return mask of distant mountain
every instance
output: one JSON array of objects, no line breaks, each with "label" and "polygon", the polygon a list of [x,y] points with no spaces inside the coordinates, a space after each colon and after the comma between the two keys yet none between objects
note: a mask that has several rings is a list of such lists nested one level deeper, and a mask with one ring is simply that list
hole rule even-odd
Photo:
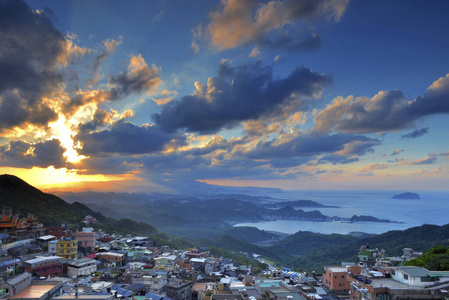
[{"label": "distant mountain", "polygon": [[416,193],[408,192],[393,196],[391,199],[407,199],[412,200],[421,199],[419,195]]},{"label": "distant mountain", "polygon": [[19,217],[24,217],[29,213],[34,214],[44,226],[52,226],[66,224],[80,225],[80,223],[85,216],[90,215],[96,218],[104,229],[108,230],[107,232],[125,233],[126,231],[139,233],[154,234],[158,232],[154,227],[148,224],[127,219],[116,220],[111,218],[108,218],[101,214],[92,210],[86,206],[78,202],[70,204],[55,195],[45,193],[35,188],[16,176],[4,174],[0,176],[0,209],[12,209],[14,214],[19,214]]}]

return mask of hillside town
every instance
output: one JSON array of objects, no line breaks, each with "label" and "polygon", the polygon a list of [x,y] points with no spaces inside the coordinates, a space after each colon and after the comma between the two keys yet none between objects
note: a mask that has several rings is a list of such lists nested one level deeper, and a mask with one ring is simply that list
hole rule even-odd
[{"label": "hillside town", "polygon": [[[87,226],[78,231],[66,225],[44,228],[32,214],[21,219],[10,210],[3,210],[0,225],[0,299],[27,299],[31,300],[74,299],[202,300],[293,300],[316,299],[359,299],[382,300],[405,299],[448,299],[449,271],[430,271],[422,267],[402,266],[404,261],[423,255],[406,247],[401,257],[390,257],[384,249],[370,248],[369,244],[353,250],[359,253],[355,262],[343,262],[337,266],[323,266],[323,270],[310,273],[264,264],[268,268],[258,269],[253,266],[239,264],[230,258],[213,256],[207,247],[184,249],[174,249],[164,245],[160,245],[146,236],[119,236],[99,230],[95,231],[92,226],[98,221],[87,215],[82,222]],[[263,258],[255,254],[244,253],[263,262]]]}]

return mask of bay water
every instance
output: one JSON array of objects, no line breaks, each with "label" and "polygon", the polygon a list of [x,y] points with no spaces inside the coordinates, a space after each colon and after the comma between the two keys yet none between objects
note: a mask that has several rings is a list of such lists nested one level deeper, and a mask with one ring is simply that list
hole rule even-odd
[{"label": "bay water", "polygon": [[417,191],[421,198],[417,200],[391,199],[394,195],[403,193],[396,191],[285,191],[272,196],[274,202],[301,200],[311,200],[327,206],[339,206],[339,208],[298,208],[306,211],[319,210],[323,215],[349,218],[355,215],[367,215],[382,219],[386,219],[402,223],[356,222],[352,223],[336,222],[320,222],[289,220],[279,220],[266,222],[248,223],[238,223],[233,226],[251,226],[263,230],[292,234],[299,231],[308,231],[327,234],[335,233],[346,234],[353,232],[361,232],[378,234],[393,230],[401,230],[425,224],[445,225],[449,223],[449,192],[443,191]]}]

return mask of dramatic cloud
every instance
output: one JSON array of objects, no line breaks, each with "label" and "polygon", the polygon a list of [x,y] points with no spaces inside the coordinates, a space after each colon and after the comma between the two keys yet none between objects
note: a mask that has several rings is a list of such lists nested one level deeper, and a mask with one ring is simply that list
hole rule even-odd
[{"label": "dramatic cloud", "polygon": [[1,93],[0,98],[0,133],[4,130],[11,129],[15,127],[19,127],[25,124],[30,124],[38,126],[46,126],[51,121],[55,121],[57,118],[57,114],[45,104],[43,102],[40,98],[23,98],[18,92],[8,92]]},{"label": "dramatic cloud", "polygon": [[110,124],[114,117],[113,113],[108,112],[104,110],[98,109],[94,114],[91,121],[90,121],[86,123],[81,123],[79,126],[80,131],[86,133],[84,132],[89,132],[94,131],[99,127],[103,126],[107,124]]},{"label": "dramatic cloud", "polygon": [[44,12],[35,12],[23,1],[8,0],[0,2],[0,36],[1,40],[0,47],[0,131],[17,127],[21,127],[27,124],[42,126],[55,119],[56,115],[40,98],[52,91],[61,83],[62,77],[57,70],[58,63],[68,55],[67,42],[61,32],[55,29]]},{"label": "dramatic cloud", "polygon": [[263,3],[255,0],[248,1],[230,0],[222,0],[223,10],[216,12],[210,14],[211,22],[207,28],[212,44],[221,50],[236,47],[242,44],[252,43],[267,44],[274,46],[286,46],[296,48],[314,48],[321,42],[317,37],[307,37],[302,41],[298,41],[284,34],[276,35],[272,37],[274,31],[278,31],[288,24],[291,25],[296,22],[316,20],[327,16],[337,21],[340,19],[346,9],[349,0],[311,0],[301,1],[291,0],[279,1],[275,0],[267,3]]},{"label": "dramatic cloud", "polygon": [[113,86],[110,91],[109,99],[112,100],[120,99],[134,93],[149,92],[153,90],[161,81],[158,68],[154,65],[150,68],[142,57],[140,55],[136,56],[132,56],[127,71],[116,76],[111,75],[109,78],[109,83]]},{"label": "dramatic cloud", "polygon": [[428,133],[428,129],[430,128],[426,127],[428,128],[423,128],[415,130],[413,132],[400,136],[403,138],[416,138],[424,135]]},{"label": "dramatic cloud", "polygon": [[232,69],[226,62],[221,67],[218,76],[208,79],[207,83],[196,82],[196,90],[194,94],[172,101],[163,107],[161,112],[153,115],[154,121],[166,131],[171,132],[180,129],[185,129],[192,132],[207,133],[216,132],[223,128],[231,128],[243,121],[256,119],[265,114],[274,113],[284,105],[294,102],[296,107],[304,103],[300,98],[310,98],[321,94],[323,88],[331,82],[331,77],[319,74],[305,67],[297,67],[288,77],[274,80],[271,67],[262,67],[259,63],[240,66]]},{"label": "dramatic cloud", "polygon": [[[434,82],[427,90],[423,96],[419,96],[413,102],[406,99],[401,91],[397,90],[380,92],[372,98],[363,97],[355,98],[352,95],[346,98],[340,97],[335,98],[327,107],[317,114],[314,120],[318,131],[329,131],[336,130],[342,132],[358,132],[362,133],[386,131],[403,129],[412,126],[415,120],[429,115],[445,113],[449,113],[449,74]],[[421,133],[427,133],[425,127]]]},{"label": "dramatic cloud", "polygon": [[66,166],[66,159],[63,155],[66,150],[63,148],[58,140],[54,139],[45,142],[41,142],[33,144],[18,140],[19,141],[11,141],[8,146],[0,146],[0,165],[3,166],[27,168],[35,167],[40,167],[45,168],[49,166],[53,166],[56,168],[61,168]]},{"label": "dramatic cloud", "polygon": [[341,157],[342,160],[345,160],[352,156],[360,156],[372,151],[372,147],[380,144],[379,140],[366,137],[366,136],[347,134],[324,135],[306,134],[301,134],[284,142],[279,142],[279,140],[273,140],[259,143],[255,148],[246,154],[247,157],[254,159],[259,159],[282,158],[290,157],[313,156],[323,154],[328,154],[332,153]]},{"label": "dramatic cloud", "polygon": [[82,146],[80,153],[84,155],[95,156],[107,153],[113,153],[129,155],[138,154],[151,153],[160,151],[175,138],[178,142],[182,144],[185,138],[174,135],[169,135],[162,132],[158,127],[145,125],[137,126],[129,122],[119,121],[112,125],[110,129],[92,133],[81,133],[76,136],[77,141],[81,142]]}]

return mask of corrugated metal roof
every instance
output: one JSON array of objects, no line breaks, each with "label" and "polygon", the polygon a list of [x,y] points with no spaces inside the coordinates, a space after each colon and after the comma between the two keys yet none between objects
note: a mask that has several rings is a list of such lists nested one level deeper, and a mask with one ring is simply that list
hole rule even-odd
[{"label": "corrugated metal roof", "polygon": [[428,275],[429,275],[429,271],[427,269],[420,267],[409,266],[405,266],[403,267],[399,267],[398,270],[399,270],[406,274],[410,276],[420,277],[424,277]]}]

